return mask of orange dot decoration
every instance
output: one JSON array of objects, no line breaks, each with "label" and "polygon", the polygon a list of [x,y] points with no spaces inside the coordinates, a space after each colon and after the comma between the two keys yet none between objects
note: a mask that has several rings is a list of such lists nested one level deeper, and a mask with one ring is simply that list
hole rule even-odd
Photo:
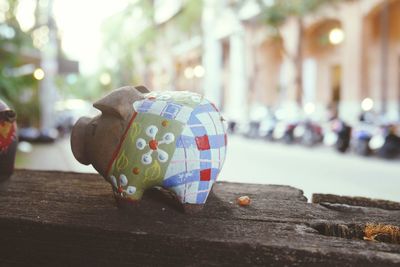
[{"label": "orange dot decoration", "polygon": [[163,127],[167,127],[168,125],[168,121],[164,120],[163,122],[162,120],[162,125]]},{"label": "orange dot decoration", "polygon": [[136,175],[140,173],[140,169],[138,167],[134,167],[132,171],[132,172]]},{"label": "orange dot decoration", "polygon": [[155,150],[159,149],[158,148],[158,141],[154,139],[150,141],[149,144],[150,149]]}]

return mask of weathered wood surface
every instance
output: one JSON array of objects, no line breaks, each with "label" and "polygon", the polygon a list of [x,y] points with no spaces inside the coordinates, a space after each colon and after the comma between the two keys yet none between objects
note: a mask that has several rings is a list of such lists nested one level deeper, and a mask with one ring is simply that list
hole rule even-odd
[{"label": "weathered wood surface", "polygon": [[[331,209],[321,205],[307,203],[300,189],[284,186],[217,183],[204,209],[199,213],[191,215],[181,213],[171,206],[165,204],[155,192],[146,195],[138,208],[130,210],[117,209],[109,186],[99,175],[87,174],[19,170],[10,180],[0,184],[0,266],[24,265],[35,266],[175,266],[281,266],[285,265],[302,266],[400,266],[400,245],[321,235],[315,228],[321,232],[333,225],[359,227],[369,222],[389,224],[400,226],[400,211],[375,208]],[[234,200],[241,195],[251,196],[252,202],[249,207],[239,207]]]},{"label": "weathered wood surface", "polygon": [[316,204],[327,203],[332,203],[349,205],[353,206],[370,207],[380,208],[388,210],[400,210],[400,203],[386,200],[375,199],[371,199],[363,197],[357,197],[341,196],[330,194],[313,194],[312,199],[312,203],[318,203]]}]

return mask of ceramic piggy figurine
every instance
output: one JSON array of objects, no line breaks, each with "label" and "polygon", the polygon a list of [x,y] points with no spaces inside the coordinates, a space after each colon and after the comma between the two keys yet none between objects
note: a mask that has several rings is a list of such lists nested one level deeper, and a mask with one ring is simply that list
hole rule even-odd
[{"label": "ceramic piggy figurine", "polygon": [[16,116],[15,112],[10,109],[5,103],[0,100],[0,181],[5,179],[12,175],[14,168],[14,163],[16,154],[17,144],[17,135]]},{"label": "ceramic piggy figurine", "polygon": [[103,113],[95,118],[82,117],[75,125],[72,132],[71,143],[73,154],[78,161],[86,165],[91,164],[112,186],[115,198],[120,202],[135,202],[140,200],[145,190],[154,187],[158,187],[171,191],[184,206],[200,206],[205,203],[211,189],[223,165],[225,157],[227,140],[222,117],[215,106],[198,94],[184,91],[150,92],[144,87],[125,87],[117,89],[92,105]]}]

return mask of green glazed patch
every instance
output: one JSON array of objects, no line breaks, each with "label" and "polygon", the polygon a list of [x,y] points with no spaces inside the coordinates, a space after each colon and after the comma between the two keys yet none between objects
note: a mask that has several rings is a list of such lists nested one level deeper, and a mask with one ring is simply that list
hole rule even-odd
[{"label": "green glazed patch", "polygon": [[[117,156],[112,164],[108,175],[109,181],[113,186],[114,192],[120,197],[135,200],[139,200],[146,189],[156,186],[161,186],[170,161],[175,151],[176,144],[176,140],[180,135],[183,129],[183,123],[176,120],[171,120],[154,114],[146,113],[137,113],[135,118],[130,126],[118,152]],[[163,138],[167,133],[174,136],[173,142],[167,143],[163,143]],[[144,162],[142,157],[146,153],[151,153],[151,163]],[[154,130],[154,125],[157,129],[154,139],[147,132],[150,126]],[[158,157],[158,153],[168,154],[168,159],[161,161]],[[145,145],[144,147],[138,146],[138,139]]]}]

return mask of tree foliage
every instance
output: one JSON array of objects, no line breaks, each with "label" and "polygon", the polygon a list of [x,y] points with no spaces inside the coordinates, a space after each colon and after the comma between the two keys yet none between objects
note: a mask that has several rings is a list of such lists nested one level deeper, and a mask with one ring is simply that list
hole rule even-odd
[{"label": "tree foliage", "polygon": [[0,97],[2,99],[17,110],[19,122],[25,124],[38,124],[39,110],[37,100],[37,90],[38,86],[37,81],[33,79],[32,75],[13,75],[11,71],[25,64],[22,51],[33,50],[31,35],[22,31],[16,18],[15,13],[18,1],[11,0],[7,2],[8,4],[8,9],[4,11],[2,15],[5,19],[0,24]]},{"label": "tree foliage", "polygon": [[180,11],[173,17],[166,22],[161,24],[156,24],[154,20],[155,8],[152,1],[144,0],[139,0],[130,4],[120,13],[113,16],[106,20],[103,26],[103,41],[104,49],[102,57],[104,64],[103,72],[111,73],[113,83],[104,89],[114,88],[122,85],[131,84],[135,84],[144,79],[138,69],[147,68],[158,59],[154,57],[157,44],[162,43],[165,47],[172,46],[184,39],[189,39],[192,34],[199,34],[201,30],[201,24],[202,0],[189,0],[185,1]]},{"label": "tree foliage", "polygon": [[112,16],[105,21],[103,25],[103,51],[101,55],[101,60],[104,66],[100,72],[108,72],[112,77],[112,84],[107,87],[116,87],[128,84],[132,84],[135,78],[134,73],[136,68],[134,64],[134,58],[140,55],[145,63],[152,61],[152,56],[151,49],[156,33],[153,19],[154,13],[153,7],[150,1],[143,0],[131,3],[121,12]]},{"label": "tree foliage", "polygon": [[175,16],[172,20],[173,23],[176,23],[177,26],[182,32],[191,34],[200,32],[201,28],[201,21],[202,9],[203,1],[195,0],[188,0],[183,7],[183,8],[180,13]]},{"label": "tree foliage", "polygon": [[273,4],[267,5],[264,1],[260,0],[258,1],[262,9],[262,17],[265,22],[270,26],[277,27],[281,25],[285,22],[287,18],[292,17],[303,17],[309,14],[317,11],[321,8],[327,5],[333,5],[346,0],[279,0],[273,1]]}]

